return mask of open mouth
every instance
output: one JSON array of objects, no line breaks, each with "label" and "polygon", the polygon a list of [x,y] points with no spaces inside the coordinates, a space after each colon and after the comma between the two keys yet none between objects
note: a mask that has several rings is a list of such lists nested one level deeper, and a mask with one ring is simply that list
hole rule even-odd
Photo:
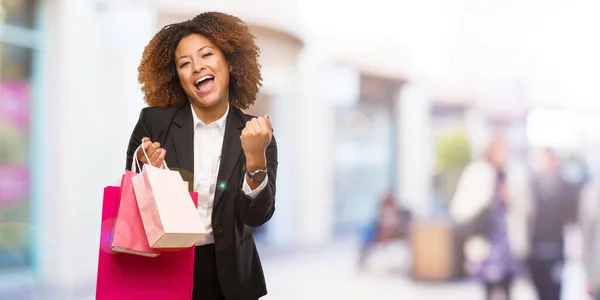
[{"label": "open mouth", "polygon": [[207,75],[202,77],[195,82],[195,86],[198,92],[203,93],[210,91],[214,85],[214,76],[210,75]]}]

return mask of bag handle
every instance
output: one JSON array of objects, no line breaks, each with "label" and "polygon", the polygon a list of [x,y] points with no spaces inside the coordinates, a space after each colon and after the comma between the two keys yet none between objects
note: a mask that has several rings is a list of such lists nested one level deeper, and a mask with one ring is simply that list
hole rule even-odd
[{"label": "bag handle", "polygon": [[[143,140],[142,142],[135,151],[134,154],[134,158],[133,158],[131,170],[136,173],[140,173],[137,171],[140,170],[141,172],[141,168],[138,169],[139,163],[138,156],[137,158],[137,153],[140,149],[141,148],[147,161],[150,162],[150,160],[143,146]],[[169,169],[167,165],[166,160],[163,159],[163,164],[159,167],[162,169],[169,170]]]}]

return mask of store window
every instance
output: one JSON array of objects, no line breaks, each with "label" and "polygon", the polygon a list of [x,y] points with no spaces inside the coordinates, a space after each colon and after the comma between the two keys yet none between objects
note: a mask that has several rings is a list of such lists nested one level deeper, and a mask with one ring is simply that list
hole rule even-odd
[{"label": "store window", "polygon": [[0,16],[5,23],[11,25],[28,28],[33,28],[35,24],[35,16],[36,0],[0,0]]},{"label": "store window", "polygon": [[9,25],[19,28],[20,36],[12,36],[5,31],[0,33],[0,272],[14,268],[29,267],[31,263],[31,249],[32,243],[30,234],[31,190],[30,179],[31,175],[30,152],[30,119],[32,103],[33,73],[33,60],[37,49],[25,47],[20,42],[23,38],[22,34],[28,34],[32,37],[36,36],[35,21],[36,10],[35,0],[0,0],[0,24],[4,26]]}]

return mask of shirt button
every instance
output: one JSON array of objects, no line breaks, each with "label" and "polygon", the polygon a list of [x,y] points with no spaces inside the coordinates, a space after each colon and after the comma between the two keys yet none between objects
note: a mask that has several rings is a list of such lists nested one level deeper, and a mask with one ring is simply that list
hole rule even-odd
[{"label": "shirt button", "polygon": [[219,225],[218,224],[215,228],[215,232],[218,234],[222,234],[223,232],[223,228]]}]

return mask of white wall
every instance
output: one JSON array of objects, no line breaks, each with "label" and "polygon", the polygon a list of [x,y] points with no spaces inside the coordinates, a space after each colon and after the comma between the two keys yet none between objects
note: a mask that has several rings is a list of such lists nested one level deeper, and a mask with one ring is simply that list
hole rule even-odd
[{"label": "white wall", "polygon": [[201,1],[193,0],[180,0],[176,2],[171,0],[141,0],[144,2],[151,3],[157,7],[161,12],[178,15],[195,15],[203,12],[212,11],[218,11],[231,14],[236,16],[248,23],[270,28],[277,28],[290,34],[302,39],[304,34],[303,24],[300,18],[295,0],[265,0],[255,1],[233,0],[205,0]]}]

